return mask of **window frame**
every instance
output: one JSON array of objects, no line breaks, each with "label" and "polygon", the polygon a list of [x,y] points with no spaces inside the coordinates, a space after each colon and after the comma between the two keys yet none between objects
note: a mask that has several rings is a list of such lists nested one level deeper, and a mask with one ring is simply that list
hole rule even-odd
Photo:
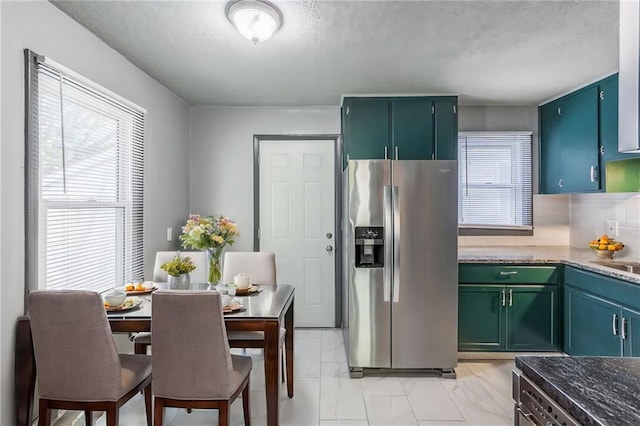
[{"label": "window frame", "polygon": [[[37,54],[29,49],[25,49],[25,225],[26,242],[25,247],[25,292],[46,288],[46,283],[41,282],[43,256],[46,247],[47,225],[46,215],[48,211],[94,208],[114,209],[115,215],[122,215],[121,219],[116,219],[116,225],[123,228],[118,232],[123,238],[115,237],[117,275],[122,276],[124,280],[142,279],[144,271],[144,131],[146,110],[48,58]],[[120,182],[116,188],[118,199],[106,202],[82,200],[43,199],[40,170],[40,148],[38,110],[39,94],[39,67],[51,69],[65,81],[70,81],[79,88],[97,99],[120,110],[123,116],[131,118],[130,127],[124,131],[128,136],[126,148],[116,145],[116,173],[121,177],[126,175],[127,183],[123,186]],[[123,175],[119,175],[125,162],[130,162]],[[104,291],[111,286],[105,285],[98,290],[95,285],[91,290]],[[127,188],[125,199],[121,198],[122,188]],[[114,117],[120,127],[122,118]],[[124,236],[129,231],[131,235]],[[124,209],[119,213],[118,208]]]},{"label": "window frame", "polygon": [[[530,209],[531,225],[524,225],[520,226],[516,225],[467,225],[460,223],[458,225],[458,236],[532,236],[534,232],[533,221],[533,181],[534,169],[533,158],[534,154],[533,149],[533,132],[529,131],[462,131],[457,134],[456,144],[459,144],[460,137],[465,137],[482,136],[486,137],[491,135],[500,136],[508,135],[521,136],[529,136],[531,145],[530,148],[530,157],[529,161],[531,186],[528,196]],[[458,161],[465,161],[462,157]],[[463,196],[461,191],[459,197]],[[464,184],[459,181],[459,185]],[[527,164],[523,161],[522,164]]]}]

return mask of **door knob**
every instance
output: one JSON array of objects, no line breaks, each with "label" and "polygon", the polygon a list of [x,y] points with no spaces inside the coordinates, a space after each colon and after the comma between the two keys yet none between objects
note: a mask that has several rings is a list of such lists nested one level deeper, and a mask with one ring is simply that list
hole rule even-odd
[{"label": "door knob", "polygon": [[326,235],[327,240],[328,239],[331,239],[333,236],[334,235],[330,232],[329,231]]},{"label": "door knob", "polygon": [[325,249],[327,253],[328,252],[330,255],[333,251],[333,247],[331,245],[327,245]]}]

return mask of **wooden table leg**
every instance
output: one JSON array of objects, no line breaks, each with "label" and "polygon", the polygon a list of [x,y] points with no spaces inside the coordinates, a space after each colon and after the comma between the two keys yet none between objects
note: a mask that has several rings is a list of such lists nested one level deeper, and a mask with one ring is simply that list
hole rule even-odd
[{"label": "wooden table leg", "polygon": [[18,318],[16,329],[15,364],[15,397],[17,426],[29,426],[33,423],[31,418],[35,388],[36,374],[36,367],[29,318],[25,316]]},{"label": "wooden table leg", "polygon": [[286,361],[287,391],[289,398],[292,398],[294,394],[294,304],[292,301],[285,315],[285,326],[286,332],[285,339]]},{"label": "wooden table leg", "polygon": [[267,426],[277,426],[279,423],[279,394],[281,355],[281,351],[279,341],[279,321],[267,321],[264,332],[265,338],[264,359],[265,367],[266,407],[267,413]]}]

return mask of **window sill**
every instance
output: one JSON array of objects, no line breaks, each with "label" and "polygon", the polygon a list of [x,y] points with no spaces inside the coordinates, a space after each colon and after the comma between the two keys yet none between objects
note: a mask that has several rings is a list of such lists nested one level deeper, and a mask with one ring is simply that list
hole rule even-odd
[{"label": "window sill", "polygon": [[533,229],[513,229],[491,228],[484,228],[462,227],[458,227],[458,235],[461,236],[533,236]]}]

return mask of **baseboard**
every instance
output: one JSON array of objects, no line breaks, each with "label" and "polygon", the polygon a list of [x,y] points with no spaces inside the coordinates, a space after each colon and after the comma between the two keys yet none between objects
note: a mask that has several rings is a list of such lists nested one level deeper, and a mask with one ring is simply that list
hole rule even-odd
[{"label": "baseboard", "polygon": [[516,356],[568,356],[562,352],[458,352],[458,360],[508,360],[515,359]]}]

